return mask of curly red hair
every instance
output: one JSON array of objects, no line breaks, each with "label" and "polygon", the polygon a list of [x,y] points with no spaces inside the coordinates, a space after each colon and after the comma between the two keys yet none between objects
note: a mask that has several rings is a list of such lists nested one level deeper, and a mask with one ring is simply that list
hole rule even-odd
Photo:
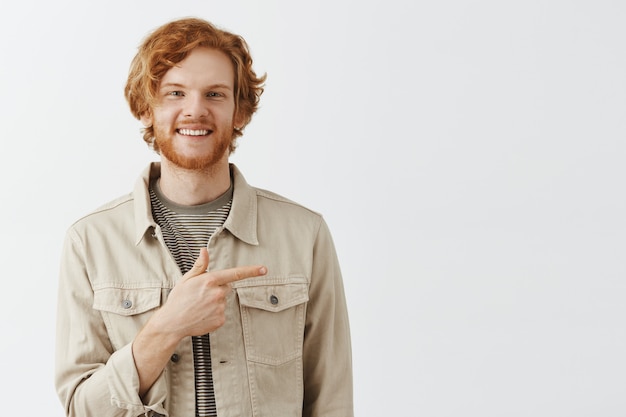
[{"label": "curly red hair", "polygon": [[[148,35],[140,46],[136,55],[132,61],[124,93],[133,115],[138,119],[143,115],[150,112],[156,101],[160,81],[168,70],[186,58],[190,51],[198,47],[206,47],[216,49],[226,54],[233,62],[235,78],[234,82],[235,114],[242,124],[233,130],[233,136],[230,146],[230,153],[236,148],[236,138],[242,135],[243,128],[247,125],[258,108],[260,97],[263,92],[266,75],[258,77],[252,68],[252,58],[247,44],[242,37],[218,28],[206,20],[195,18],[185,18],[170,22],[158,28]],[[150,126],[143,129],[143,138],[156,152],[160,152],[154,140],[154,128]]]}]

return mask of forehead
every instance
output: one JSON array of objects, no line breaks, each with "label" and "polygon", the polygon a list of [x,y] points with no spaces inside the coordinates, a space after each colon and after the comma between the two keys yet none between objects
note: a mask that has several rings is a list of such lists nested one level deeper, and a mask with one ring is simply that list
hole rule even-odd
[{"label": "forehead", "polygon": [[212,49],[203,47],[199,47],[194,49],[188,54],[186,58],[167,71],[161,80],[161,85],[168,84],[177,84],[191,87],[199,85],[205,86],[219,84],[233,88],[234,84],[234,67],[232,62],[226,54],[216,49]]}]

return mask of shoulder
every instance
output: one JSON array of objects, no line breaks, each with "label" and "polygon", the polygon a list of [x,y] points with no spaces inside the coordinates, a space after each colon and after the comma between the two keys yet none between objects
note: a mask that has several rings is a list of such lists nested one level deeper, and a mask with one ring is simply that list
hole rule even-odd
[{"label": "shoulder", "polygon": [[122,221],[126,218],[133,218],[133,204],[134,198],[131,192],[110,201],[100,206],[76,220],[70,227],[72,229],[77,231],[84,230],[88,228],[92,228],[96,225],[103,225],[108,226],[112,222],[118,222]]},{"label": "shoulder", "polygon": [[282,221],[297,220],[300,222],[310,222],[319,225],[323,220],[322,214],[314,210],[299,203],[274,192],[259,188],[253,187],[256,193],[259,212],[261,216],[266,215],[270,215]]},{"label": "shoulder", "polygon": [[272,234],[279,230],[294,234],[295,241],[309,241],[313,242],[319,234],[327,229],[326,223],[322,214],[279,194],[264,189],[254,188],[257,198],[259,232],[263,230]]},{"label": "shoulder", "polygon": [[258,202],[261,203],[280,207],[283,209],[296,211],[304,215],[310,215],[316,217],[321,217],[321,214],[299,203],[294,201],[274,192],[259,188],[253,187],[256,193]]}]

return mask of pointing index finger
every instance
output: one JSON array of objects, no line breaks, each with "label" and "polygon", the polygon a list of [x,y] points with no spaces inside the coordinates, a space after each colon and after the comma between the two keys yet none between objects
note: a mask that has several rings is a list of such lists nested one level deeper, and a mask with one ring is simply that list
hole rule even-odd
[{"label": "pointing index finger", "polygon": [[265,275],[267,272],[267,268],[264,266],[243,266],[222,270],[212,272],[214,281],[217,285],[223,285],[227,284],[247,278]]}]

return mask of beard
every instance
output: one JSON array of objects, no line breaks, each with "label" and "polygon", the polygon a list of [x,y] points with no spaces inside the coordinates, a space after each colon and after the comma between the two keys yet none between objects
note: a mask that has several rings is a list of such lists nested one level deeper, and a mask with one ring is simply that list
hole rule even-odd
[{"label": "beard", "polygon": [[226,126],[221,129],[214,129],[210,135],[211,149],[203,154],[188,156],[176,150],[174,137],[177,132],[169,132],[168,130],[158,126],[154,126],[154,138],[155,150],[164,157],[176,166],[188,170],[200,170],[205,171],[210,170],[224,157],[225,153],[229,151],[231,141],[234,139],[233,130],[233,126]]}]

